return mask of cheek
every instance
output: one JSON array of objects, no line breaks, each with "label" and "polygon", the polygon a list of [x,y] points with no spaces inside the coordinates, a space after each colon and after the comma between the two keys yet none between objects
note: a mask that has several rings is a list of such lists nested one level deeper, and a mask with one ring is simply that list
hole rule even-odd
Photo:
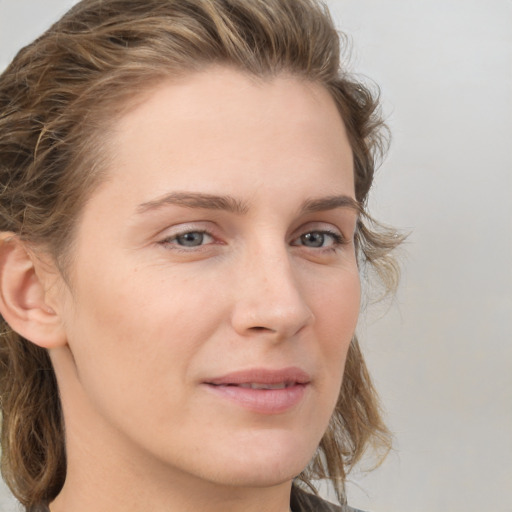
[{"label": "cheek", "polygon": [[333,388],[338,389],[342,379],[346,356],[357,325],[360,308],[360,281],[356,269],[352,272],[345,272],[339,279],[331,281],[330,286],[325,286],[323,292],[317,295],[316,308],[316,320],[318,324],[320,343],[326,371],[326,377],[330,378]]},{"label": "cheek", "polygon": [[356,269],[342,272],[326,282],[323,287],[317,288],[312,294],[315,307],[317,320],[334,334],[339,333],[333,338],[344,339],[348,334],[351,337],[355,329],[359,315],[361,291],[359,276]]},{"label": "cheek", "polygon": [[[81,272],[89,278],[78,283],[69,335],[69,343],[73,353],[82,385],[95,401],[107,400],[105,389],[109,390],[117,404],[129,408],[146,392],[151,400],[170,400],[170,390],[176,387],[176,383],[186,380],[191,362],[200,350],[203,342],[208,339],[219,321],[217,311],[213,307],[216,292],[205,285],[195,293],[190,293],[192,283],[177,276],[162,278],[160,273],[125,272],[112,266],[109,273],[103,271],[100,277],[91,269]],[[92,286],[104,281],[107,273],[109,286]],[[148,395],[147,389],[155,390]]]}]

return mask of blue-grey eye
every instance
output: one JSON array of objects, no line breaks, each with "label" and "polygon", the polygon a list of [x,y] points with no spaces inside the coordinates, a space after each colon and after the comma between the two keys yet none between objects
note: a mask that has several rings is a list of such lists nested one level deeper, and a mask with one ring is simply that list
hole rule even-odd
[{"label": "blue-grey eye", "polygon": [[344,239],[342,235],[338,233],[329,231],[311,231],[305,233],[295,240],[291,245],[299,245],[311,248],[334,248],[343,244],[344,243]]},{"label": "blue-grey eye", "polygon": [[304,234],[300,237],[302,245],[309,247],[313,247],[315,248],[319,247],[323,247],[325,243],[326,235],[325,233],[316,231],[317,232],[312,232]]},{"label": "blue-grey eye", "polygon": [[176,241],[178,245],[189,247],[194,247],[202,245],[204,242],[205,237],[205,233],[196,231],[194,232],[189,232],[176,236]]}]

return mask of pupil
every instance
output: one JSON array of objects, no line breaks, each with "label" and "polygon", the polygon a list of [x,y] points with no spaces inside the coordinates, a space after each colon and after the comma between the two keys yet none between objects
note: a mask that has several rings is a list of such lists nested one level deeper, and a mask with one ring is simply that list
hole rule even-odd
[{"label": "pupil", "polygon": [[302,236],[302,240],[303,244],[308,246],[311,247],[322,247],[324,243],[324,235],[321,233],[316,232],[314,233],[308,233]]},{"label": "pupil", "polygon": [[198,246],[202,244],[204,238],[204,234],[199,232],[192,232],[188,233],[178,236],[177,240],[180,245],[192,247],[193,246]]}]

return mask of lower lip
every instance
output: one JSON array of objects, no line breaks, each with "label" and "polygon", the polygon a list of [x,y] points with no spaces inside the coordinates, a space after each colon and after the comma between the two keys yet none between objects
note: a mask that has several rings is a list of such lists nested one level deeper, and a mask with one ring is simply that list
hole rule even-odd
[{"label": "lower lip", "polygon": [[206,384],[207,388],[216,395],[228,400],[243,408],[256,413],[270,415],[283,413],[291,409],[298,404],[303,398],[308,384],[296,384],[292,386],[281,389],[254,389],[231,385],[218,385]]}]

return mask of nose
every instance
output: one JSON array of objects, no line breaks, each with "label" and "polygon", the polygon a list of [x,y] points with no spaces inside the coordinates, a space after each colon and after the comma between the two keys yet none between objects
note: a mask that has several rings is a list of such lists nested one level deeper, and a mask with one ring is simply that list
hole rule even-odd
[{"label": "nose", "polygon": [[238,284],[235,288],[237,292],[234,298],[234,307],[231,320],[233,327],[238,334],[245,336],[265,335],[277,341],[290,338],[294,336],[305,327],[313,323],[314,315],[307,302],[305,291],[301,286],[286,249],[279,251],[253,251],[251,256],[244,259],[240,272],[237,276]]}]

